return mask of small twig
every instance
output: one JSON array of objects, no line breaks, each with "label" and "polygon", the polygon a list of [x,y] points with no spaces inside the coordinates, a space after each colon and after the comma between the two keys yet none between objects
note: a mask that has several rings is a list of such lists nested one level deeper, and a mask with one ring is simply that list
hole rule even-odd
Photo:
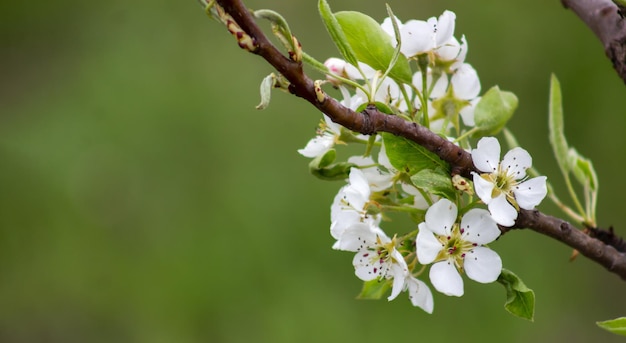
[{"label": "small twig", "polygon": [[623,17],[618,11],[618,7],[610,0],[561,0],[563,6],[570,9],[577,14],[584,23],[591,29],[601,42],[605,50],[606,55],[612,62],[615,70],[626,84],[626,25]]}]

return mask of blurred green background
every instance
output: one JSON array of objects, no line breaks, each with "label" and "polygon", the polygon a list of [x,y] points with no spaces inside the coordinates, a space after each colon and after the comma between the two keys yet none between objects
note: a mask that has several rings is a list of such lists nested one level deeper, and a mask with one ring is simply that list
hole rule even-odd
[{"label": "blurred green background", "polygon": [[[622,340],[597,328],[593,322],[626,315],[625,282],[582,257],[569,263],[570,248],[529,231],[510,232],[492,246],[500,253],[506,267],[516,272],[538,295],[534,324],[514,317],[504,311],[505,292],[498,284],[480,285],[467,279],[464,298],[450,298],[436,293],[433,316],[412,307],[404,294],[394,301],[355,301],[361,282],[353,275],[352,254],[330,250],[329,206],[341,183],[322,182],[308,175],[306,159],[296,153],[313,135],[321,114],[297,98],[276,91],[269,109],[256,112],[259,81],[273,70],[258,57],[242,52],[224,27],[206,17],[197,2],[148,0],[91,2],[62,0],[55,2],[1,2],[0,29],[0,342],[336,342],[399,341],[616,342]],[[468,60],[478,71],[484,91],[496,84],[519,95],[520,106],[510,126],[539,167],[566,198],[547,140],[547,104],[550,73],[555,72],[563,85],[567,137],[580,152],[594,160],[600,179],[599,224],[623,234],[623,159],[626,146],[625,88],[592,33],[556,0],[502,1],[395,1],[389,3],[401,20],[424,19],[450,9],[457,13],[456,37],[466,34],[470,46]],[[321,60],[337,54],[317,16],[315,0],[269,1],[249,0],[249,7],[276,9],[285,16],[307,52]],[[331,1],[334,10],[360,10],[381,21],[385,16],[384,1]],[[384,228],[407,231],[398,221]],[[546,202],[540,209],[562,215]]]}]

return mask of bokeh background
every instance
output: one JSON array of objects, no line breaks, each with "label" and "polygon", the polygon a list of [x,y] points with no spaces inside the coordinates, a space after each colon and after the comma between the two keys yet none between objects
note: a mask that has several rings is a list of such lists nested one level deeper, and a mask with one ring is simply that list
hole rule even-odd
[{"label": "bokeh background", "polygon": [[[342,182],[325,182],[308,175],[306,159],[296,153],[313,135],[320,116],[308,103],[276,91],[269,109],[257,112],[258,84],[272,69],[256,56],[242,52],[222,26],[206,17],[196,1],[114,0],[95,2],[63,0],[52,2],[5,1],[0,4],[0,304],[0,342],[298,342],[449,341],[516,342],[617,342],[621,339],[595,327],[595,321],[626,315],[625,282],[582,257],[569,263],[570,248],[530,231],[510,232],[493,245],[508,268],[517,273],[537,294],[535,323],[513,317],[504,311],[505,292],[499,284],[482,285],[466,280],[466,296],[457,299],[436,294],[433,316],[412,307],[404,294],[392,302],[354,300],[361,284],[353,274],[352,254],[330,250],[329,205]],[[510,125],[524,147],[534,156],[534,164],[553,181],[559,193],[567,199],[547,139],[547,105],[550,73],[556,73],[563,86],[568,140],[594,161],[600,178],[599,224],[626,236],[624,225],[625,88],[592,33],[557,1],[450,1],[395,1],[389,3],[401,20],[424,19],[450,9],[457,13],[456,37],[466,34],[470,45],[468,60],[478,71],[485,91],[494,84],[517,93],[521,103]],[[248,0],[249,7],[274,9],[284,14],[307,52],[322,60],[337,53],[318,17],[315,0]],[[360,10],[380,21],[386,16],[383,1],[332,0],[333,10]],[[386,227],[407,231],[400,220]],[[546,201],[540,209],[560,216]]]}]

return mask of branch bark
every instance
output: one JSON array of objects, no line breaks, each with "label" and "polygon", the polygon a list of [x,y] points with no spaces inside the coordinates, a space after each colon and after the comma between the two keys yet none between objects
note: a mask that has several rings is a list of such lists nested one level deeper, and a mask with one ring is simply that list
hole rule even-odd
[{"label": "branch bark", "polygon": [[612,62],[615,70],[626,84],[626,24],[616,5],[610,0],[561,0],[563,6],[570,9],[579,16],[582,21],[590,28],[602,43],[607,56]]},{"label": "branch bark", "polygon": [[[452,174],[459,174],[469,178],[471,171],[476,171],[469,153],[418,124],[407,121],[399,117],[382,113],[372,106],[361,113],[357,113],[341,105],[333,98],[327,96],[320,102],[313,81],[303,71],[302,64],[291,60],[283,55],[268,39],[256,23],[254,16],[250,13],[241,0],[217,0],[218,4],[228,13],[244,32],[251,37],[256,47],[248,50],[261,56],[291,83],[289,89],[293,94],[306,100],[337,123],[351,130],[365,134],[371,134],[379,132],[388,132],[408,139],[421,145],[437,155],[452,166]],[[626,280],[626,255],[599,240],[589,236],[565,221],[542,213],[537,210],[529,211],[522,209],[514,226],[508,229],[527,228],[562,242]],[[238,40],[242,38],[231,31]]]}]

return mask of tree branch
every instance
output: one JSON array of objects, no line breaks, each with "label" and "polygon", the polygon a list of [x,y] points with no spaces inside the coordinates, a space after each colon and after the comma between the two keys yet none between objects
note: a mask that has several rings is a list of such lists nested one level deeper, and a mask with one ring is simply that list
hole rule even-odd
[{"label": "tree branch", "polygon": [[[218,4],[229,14],[238,26],[236,30],[227,25],[242,47],[262,57],[286,78],[290,83],[289,90],[295,95],[303,98],[327,115],[335,122],[351,130],[364,134],[373,134],[379,132],[386,132],[401,136],[419,144],[437,155],[452,166],[452,174],[459,174],[469,178],[471,171],[477,171],[473,164],[470,153],[437,135],[424,127],[396,116],[381,113],[372,105],[361,113],[357,113],[341,105],[333,98],[325,96],[320,100],[313,81],[303,71],[301,62],[295,62],[284,56],[268,39],[256,23],[254,16],[250,13],[241,0],[217,0]],[[626,255],[575,228],[570,224],[560,219],[543,214],[537,210],[529,211],[522,209],[513,228],[528,228],[562,242],[626,280]],[[250,37],[254,47],[242,44],[242,36],[238,31],[238,27]]]},{"label": "tree branch", "polygon": [[612,62],[615,70],[626,84],[626,25],[622,16],[618,11],[618,7],[610,0],[561,0],[563,6],[570,9],[576,13],[580,18],[594,33],[602,43],[607,56]]}]

